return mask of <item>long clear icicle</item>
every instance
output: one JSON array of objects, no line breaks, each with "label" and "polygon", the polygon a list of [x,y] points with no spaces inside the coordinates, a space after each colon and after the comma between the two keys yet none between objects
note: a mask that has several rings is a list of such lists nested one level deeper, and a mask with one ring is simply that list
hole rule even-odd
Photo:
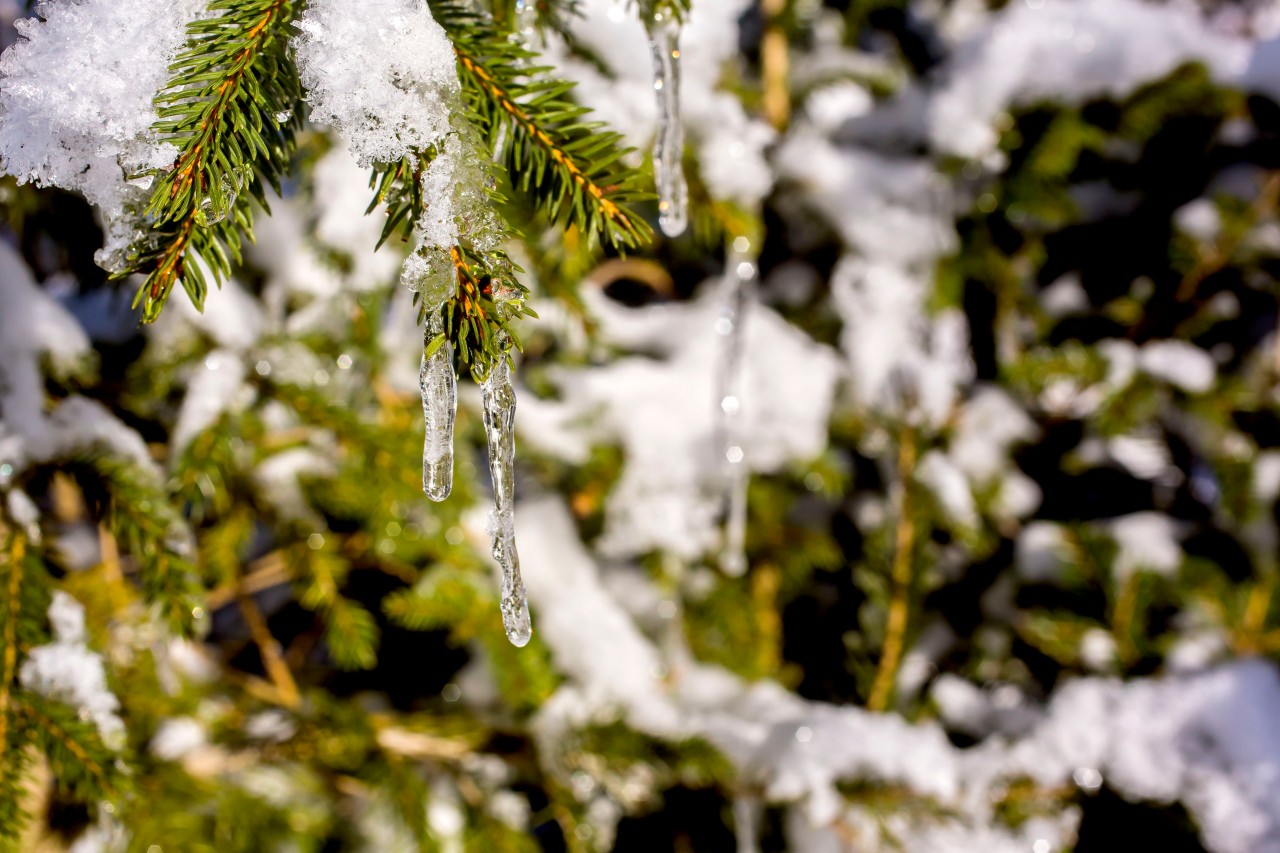
[{"label": "long clear icicle", "polygon": [[516,0],[513,30],[512,36],[523,48],[536,47],[537,36],[537,13],[536,0]]},{"label": "long clear icicle", "polygon": [[457,402],[457,384],[452,362],[452,345],[447,340],[428,356],[426,348],[435,338],[443,333],[443,318],[438,310],[428,320],[424,341],[424,348],[419,377],[425,425],[422,471],[424,492],[432,501],[444,501],[451,493],[453,474],[453,439]]},{"label": "long clear icicle", "polygon": [[717,419],[717,445],[721,451],[723,498],[725,509],[725,526],[724,545],[720,559],[721,568],[729,575],[738,576],[746,571],[745,543],[749,473],[739,424],[743,405],[742,389],[743,357],[745,346],[745,324],[750,303],[753,299],[757,272],[756,255],[748,237],[737,237],[727,255],[720,310],[715,326],[720,342],[716,381]]},{"label": "long clear icicle", "polygon": [[680,113],[680,72],[679,23],[669,15],[658,12],[646,23],[654,69],[654,85],[658,110],[658,125],[653,150],[653,164],[659,199],[659,225],[664,234],[672,238],[684,232],[687,226],[688,191],[682,165],[684,131]]},{"label": "long clear icicle", "polygon": [[501,594],[500,605],[505,631],[510,641],[519,648],[529,643],[532,631],[525,590],[521,576],[514,532],[514,424],[516,400],[506,359],[502,358],[491,370],[483,385],[483,419],[488,441],[490,470],[493,484],[495,508],[490,517],[489,531],[493,537],[492,552],[501,569]]},{"label": "long clear icicle", "polygon": [[733,802],[733,813],[736,844],[736,853],[760,853],[759,836],[759,827],[762,809],[760,800],[753,796],[742,795],[735,798]]}]

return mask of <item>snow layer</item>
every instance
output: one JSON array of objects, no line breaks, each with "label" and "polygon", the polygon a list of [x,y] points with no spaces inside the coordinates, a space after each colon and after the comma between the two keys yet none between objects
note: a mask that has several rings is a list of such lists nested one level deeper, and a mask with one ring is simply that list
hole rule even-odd
[{"label": "snow layer", "polygon": [[1022,850],[1043,838],[1056,850],[1072,844],[1077,814],[1069,809],[1055,821],[1034,823],[1022,837],[993,820],[993,806],[1006,783],[1023,777],[1045,786],[1083,785],[1091,791],[1102,781],[1131,799],[1182,802],[1195,817],[1207,846],[1218,853],[1269,853],[1280,850],[1280,737],[1270,719],[1280,703],[1280,673],[1267,661],[1245,660],[1193,675],[1123,682],[1089,677],[1066,684],[1042,710],[1014,718],[1022,734],[991,737],[969,751],[953,748],[936,723],[910,724],[898,717],[801,699],[768,680],[748,684],[720,667],[692,663],[681,645],[663,654],[601,582],[598,567],[578,541],[569,511],[558,498],[522,502],[517,527],[525,557],[527,590],[539,616],[540,634],[567,680],[534,719],[539,738],[557,739],[566,728],[622,714],[629,724],[660,738],[704,737],[716,744],[747,778],[761,784],[767,800],[802,804],[793,832],[815,839],[803,849],[822,850],[820,829],[838,818],[857,826],[860,820],[835,790],[837,780],[897,784],[932,797],[954,813],[951,818],[898,824],[909,849],[957,851]]},{"label": "snow layer", "polygon": [[[713,329],[721,305],[713,288],[695,302],[629,309],[591,290],[583,295],[600,324],[601,340],[656,356],[627,355],[600,367],[561,370],[552,375],[563,394],[561,402],[522,403],[521,438],[549,453],[569,451],[571,461],[581,455],[572,449],[591,440],[620,442],[626,453],[626,466],[609,499],[602,549],[610,555],[628,555],[659,548],[692,560],[718,545],[719,467],[712,440],[717,420],[715,381],[717,342]],[[836,354],[762,306],[754,307],[747,326],[741,387],[746,401],[736,429],[750,453],[747,462],[754,472],[778,472],[789,463],[809,460],[824,451],[839,366]],[[681,418],[669,417],[673,410],[683,413]]]},{"label": "snow layer", "polygon": [[979,160],[993,152],[998,141],[997,120],[1009,107],[1029,105],[1041,100],[1075,104],[1100,96],[1123,97],[1144,83],[1163,77],[1185,62],[1198,61],[1208,66],[1221,80],[1240,79],[1249,63],[1249,48],[1243,41],[1216,34],[1207,29],[1198,12],[1188,3],[1156,4],[1145,0],[1047,0],[1041,4],[1012,3],[971,38],[959,45],[945,71],[945,82],[929,104],[928,135],[936,150]]},{"label": "snow layer", "polygon": [[219,349],[211,352],[196,368],[188,380],[187,388],[170,441],[170,452],[174,458],[181,454],[195,437],[210,427],[225,413],[243,402],[244,380],[246,371],[244,363],[235,352]]},{"label": "snow layer", "polygon": [[157,119],[152,99],[169,79],[168,65],[185,42],[185,25],[203,13],[206,0],[149,0],[144,11],[136,4],[99,0],[39,3],[35,17],[21,19],[16,25],[22,38],[0,57],[0,168],[19,179],[79,192],[101,209],[109,232],[108,252],[128,240],[133,228],[122,221],[128,206],[146,199],[145,188],[129,183],[126,177],[171,164],[177,153],[172,145],[160,142],[150,128]]},{"label": "snow layer", "polygon": [[118,715],[119,701],[108,688],[102,658],[87,647],[84,620],[84,609],[74,598],[62,591],[55,591],[48,613],[54,641],[31,649],[19,672],[19,681],[27,689],[70,705],[94,721],[105,744],[114,749],[122,748],[125,737],[124,725]]},{"label": "snow layer", "polygon": [[159,474],[142,438],[98,403],[72,394],[50,412],[46,412],[42,362],[61,374],[73,372],[90,354],[89,340],[72,315],[35,284],[23,260],[5,244],[0,242],[0,461],[19,471],[34,462],[43,462],[78,451],[93,450],[109,452],[138,466],[139,470],[157,478]]},{"label": "snow layer", "polygon": [[922,307],[928,291],[928,281],[892,264],[875,264],[846,256],[832,275],[833,301],[845,325],[840,341],[852,367],[852,392],[860,405],[873,410],[899,415],[916,414],[929,424],[939,425],[949,417],[962,387],[972,381],[973,367],[968,352],[968,326],[961,311],[947,310],[931,320]]},{"label": "snow layer", "polygon": [[300,33],[296,40],[299,68],[314,122],[334,126],[362,167],[393,162],[435,144],[448,131],[450,111],[460,91],[452,45],[426,4],[409,0],[367,0],[354,15],[350,4],[339,0],[315,0],[308,5],[297,25]]}]

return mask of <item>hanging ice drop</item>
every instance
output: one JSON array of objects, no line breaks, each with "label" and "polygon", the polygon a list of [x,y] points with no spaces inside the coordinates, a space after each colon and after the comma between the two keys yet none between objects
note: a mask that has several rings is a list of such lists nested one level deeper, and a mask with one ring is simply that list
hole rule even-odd
[{"label": "hanging ice drop", "polygon": [[444,332],[441,313],[437,312],[428,319],[419,378],[425,425],[422,471],[423,475],[423,490],[430,499],[437,502],[445,500],[451,492],[453,473],[453,437],[457,400],[456,378],[452,362],[452,345],[446,340],[428,355],[427,349],[433,340]]},{"label": "hanging ice drop", "polygon": [[721,450],[722,482],[724,491],[725,523],[724,546],[719,561],[726,574],[739,577],[746,569],[745,542],[749,477],[738,418],[742,409],[742,377],[746,314],[753,296],[757,270],[754,252],[748,237],[737,237],[727,255],[720,313],[714,326],[721,340],[716,381],[717,419],[717,445]]},{"label": "hanging ice drop", "polygon": [[532,632],[524,585],[521,576],[514,532],[514,421],[516,404],[515,393],[510,381],[509,367],[504,356],[491,370],[483,385],[483,419],[488,442],[490,469],[496,506],[489,519],[489,531],[493,538],[491,551],[501,570],[500,606],[506,635],[515,646],[522,647],[529,642]]},{"label": "hanging ice drop", "polygon": [[653,150],[653,164],[659,199],[659,226],[668,237],[678,236],[686,230],[688,192],[682,165],[684,131],[680,115],[679,24],[668,15],[656,12],[647,24],[654,69],[654,86],[658,110],[658,125]]},{"label": "hanging ice drop", "polygon": [[513,26],[513,39],[521,46],[527,48],[534,47],[537,39],[537,9],[536,0],[515,0],[515,18]]}]

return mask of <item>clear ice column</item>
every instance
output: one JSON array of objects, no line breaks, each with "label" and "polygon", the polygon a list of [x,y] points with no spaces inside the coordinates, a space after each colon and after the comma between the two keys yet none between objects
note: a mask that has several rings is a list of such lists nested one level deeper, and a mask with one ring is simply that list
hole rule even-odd
[{"label": "clear ice column", "polygon": [[516,400],[507,362],[504,356],[491,370],[483,385],[483,417],[488,443],[490,468],[496,507],[490,516],[490,532],[492,536],[492,552],[501,569],[500,605],[505,631],[510,641],[519,648],[529,643],[532,632],[525,590],[521,576],[514,532],[514,424]]},{"label": "clear ice column", "polygon": [[427,349],[432,341],[443,332],[443,318],[438,310],[427,322],[419,378],[425,425],[422,471],[424,492],[432,501],[444,501],[451,492],[453,473],[453,440],[457,401],[456,377],[452,362],[452,346],[447,340],[428,355]]},{"label": "clear ice column", "polygon": [[749,474],[739,423],[743,404],[742,391],[743,358],[745,346],[745,323],[749,306],[753,298],[757,270],[755,253],[748,238],[738,236],[727,254],[720,312],[715,326],[720,342],[716,382],[718,407],[717,416],[717,445],[721,450],[723,497],[725,512],[724,546],[720,558],[721,567],[728,575],[738,576],[746,571],[745,544]]},{"label": "clear ice column", "polygon": [[659,225],[665,236],[674,237],[684,232],[687,226],[688,191],[682,165],[684,131],[680,113],[680,70],[679,25],[669,14],[657,12],[647,24],[654,69],[654,86],[658,110],[658,125],[653,150],[653,164],[659,200]]}]

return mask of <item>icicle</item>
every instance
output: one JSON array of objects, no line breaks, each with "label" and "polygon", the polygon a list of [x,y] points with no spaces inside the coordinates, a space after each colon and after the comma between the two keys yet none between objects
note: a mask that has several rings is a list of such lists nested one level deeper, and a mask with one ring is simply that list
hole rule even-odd
[{"label": "icicle", "polygon": [[646,23],[654,68],[654,85],[658,109],[658,127],[653,149],[653,164],[659,199],[659,225],[664,234],[672,238],[683,233],[687,225],[687,187],[682,166],[684,131],[680,116],[679,25],[670,15],[658,12]]},{"label": "icicle", "polygon": [[761,803],[758,797],[742,795],[735,798],[733,802],[733,812],[736,847],[737,853],[760,853],[759,838],[759,827],[761,816]]},{"label": "icicle", "polygon": [[514,533],[514,422],[516,401],[505,356],[491,370],[483,385],[483,418],[488,441],[489,459],[496,507],[490,516],[489,531],[493,538],[492,552],[501,569],[501,611],[507,636],[515,646],[522,647],[528,643],[532,633],[525,591],[520,572]]},{"label": "icicle", "polygon": [[515,17],[512,36],[519,45],[526,48],[533,48],[537,39],[537,11],[536,0],[515,0]]},{"label": "icicle", "polygon": [[726,523],[723,549],[720,560],[721,567],[728,575],[739,576],[746,571],[745,542],[749,471],[738,425],[743,403],[741,387],[746,315],[753,296],[756,273],[755,255],[748,237],[736,237],[727,255],[721,307],[715,326],[721,339],[717,378],[717,446],[721,448]]},{"label": "icicle", "polygon": [[437,311],[428,319],[419,378],[425,425],[422,471],[423,475],[423,490],[430,499],[437,502],[445,500],[451,492],[453,473],[453,435],[457,401],[457,386],[452,361],[452,346],[447,340],[428,355],[426,347],[444,331],[442,314]]}]

